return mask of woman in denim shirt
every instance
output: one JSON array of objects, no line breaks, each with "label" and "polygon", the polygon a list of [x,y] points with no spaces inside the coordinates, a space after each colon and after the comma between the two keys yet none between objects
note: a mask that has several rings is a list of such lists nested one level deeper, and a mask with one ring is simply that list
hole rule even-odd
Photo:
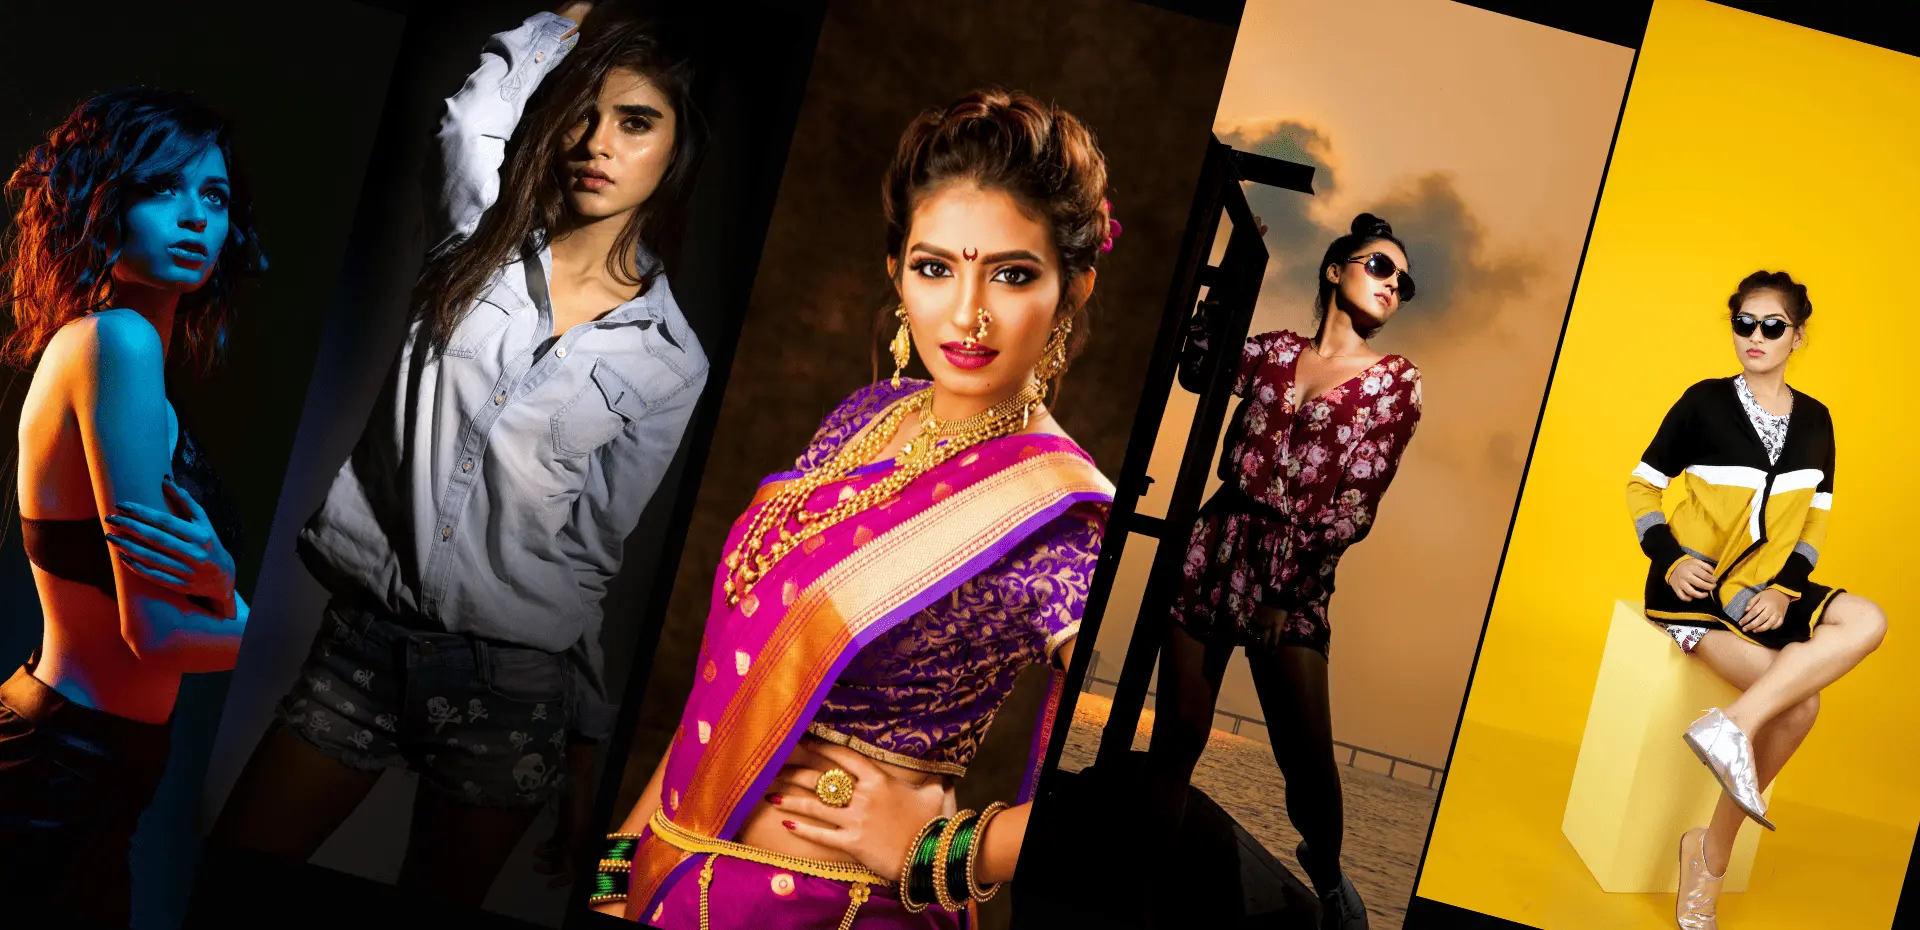
[{"label": "woman in denim shirt", "polygon": [[312,655],[236,785],[214,831],[214,840],[304,861],[351,815],[385,767],[403,765],[421,776],[400,884],[458,904],[477,907],[534,817],[612,729],[599,648],[600,598],[619,567],[623,544],[668,467],[706,380],[707,363],[662,274],[693,179],[701,130],[690,102],[691,65],[645,23],[598,15],[583,33],[576,28],[590,3],[569,3],[488,40],[479,67],[447,102],[428,199],[431,250],[414,294],[415,318],[363,436],[298,541],[303,562],[333,595]]}]

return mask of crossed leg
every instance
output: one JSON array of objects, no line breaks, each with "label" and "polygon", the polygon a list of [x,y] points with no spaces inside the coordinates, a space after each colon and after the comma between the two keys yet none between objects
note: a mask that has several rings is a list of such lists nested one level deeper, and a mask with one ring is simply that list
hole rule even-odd
[{"label": "crossed leg", "polygon": [[[1879,646],[1887,629],[1884,612],[1871,600],[1844,592],[1835,596],[1807,642],[1790,644],[1776,652],[1726,631],[1711,631],[1702,638],[1694,654],[1723,679],[1743,693],[1723,711],[1752,741],[1757,780],[1763,791],[1805,739],[1817,716],[1820,691],[1840,678]],[[1722,794],[1705,838],[1707,866],[1714,874],[1724,874],[1737,833],[1746,818],[1738,806]]]}]

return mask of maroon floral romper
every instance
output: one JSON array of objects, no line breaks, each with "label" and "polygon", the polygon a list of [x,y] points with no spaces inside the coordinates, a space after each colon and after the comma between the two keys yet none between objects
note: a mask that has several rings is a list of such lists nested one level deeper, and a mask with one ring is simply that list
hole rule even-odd
[{"label": "maroon floral romper", "polygon": [[[1252,618],[1258,605],[1275,608],[1288,614],[1280,644],[1310,647],[1326,656],[1330,641],[1328,607],[1340,554],[1369,533],[1379,503],[1421,416],[1420,371],[1403,356],[1389,355],[1319,397],[1292,402],[1297,357],[1311,346],[1308,339],[1286,330],[1249,337],[1243,349],[1232,391],[1245,399],[1234,416],[1218,471],[1225,484],[1202,508],[1188,544],[1181,587],[1172,610],[1174,621],[1203,642],[1227,633],[1219,625],[1231,623],[1241,644],[1253,642]],[[1195,378],[1208,348],[1203,334],[1191,333],[1182,354],[1183,382]]]}]

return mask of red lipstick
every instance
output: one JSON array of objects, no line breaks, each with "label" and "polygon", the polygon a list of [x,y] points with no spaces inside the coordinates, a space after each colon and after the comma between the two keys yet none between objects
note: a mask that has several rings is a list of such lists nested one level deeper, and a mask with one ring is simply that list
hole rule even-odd
[{"label": "red lipstick", "polygon": [[997,350],[978,344],[968,346],[961,342],[949,342],[941,345],[942,353],[950,364],[962,370],[977,370],[990,364],[999,354]]}]

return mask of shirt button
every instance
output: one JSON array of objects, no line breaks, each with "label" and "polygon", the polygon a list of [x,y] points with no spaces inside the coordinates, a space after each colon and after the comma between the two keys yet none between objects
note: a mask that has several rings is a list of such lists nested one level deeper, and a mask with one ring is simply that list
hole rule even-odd
[{"label": "shirt button", "polygon": [[563,358],[567,355],[567,349],[564,347],[560,347],[555,350],[556,357]]},{"label": "shirt button", "polygon": [[496,405],[503,404],[506,397],[505,392],[499,392],[494,397],[494,402]]},{"label": "shirt button", "polygon": [[450,538],[452,531],[451,526],[443,526],[441,533],[442,538],[446,539]]},{"label": "shirt button", "polygon": [[471,472],[473,465],[472,459],[466,459],[461,466],[463,472]]},{"label": "shirt button", "polygon": [[540,62],[544,60],[544,52],[540,52],[535,54],[535,61]]}]

